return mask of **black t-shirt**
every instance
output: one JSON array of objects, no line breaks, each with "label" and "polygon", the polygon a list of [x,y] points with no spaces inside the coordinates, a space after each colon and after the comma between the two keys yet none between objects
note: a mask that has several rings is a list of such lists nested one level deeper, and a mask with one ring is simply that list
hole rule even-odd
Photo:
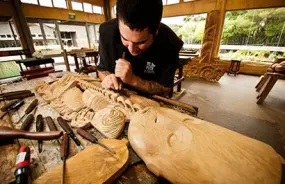
[{"label": "black t-shirt", "polygon": [[126,54],[125,59],[131,63],[133,71],[135,75],[140,77],[143,79],[157,82],[162,85],[168,87],[172,87],[173,85],[175,72],[177,68],[179,60],[179,52],[183,44],[183,43],[169,27],[162,23],[161,23],[158,34],[155,36],[153,44],[143,53],[138,56],[132,56],[129,52],[127,48],[122,44],[119,31],[117,19],[113,19],[113,20],[103,23],[100,27],[99,31],[100,35],[99,46],[99,63],[97,67],[99,71],[108,71],[114,73],[115,68],[116,64],[115,61],[122,57],[124,51]]}]

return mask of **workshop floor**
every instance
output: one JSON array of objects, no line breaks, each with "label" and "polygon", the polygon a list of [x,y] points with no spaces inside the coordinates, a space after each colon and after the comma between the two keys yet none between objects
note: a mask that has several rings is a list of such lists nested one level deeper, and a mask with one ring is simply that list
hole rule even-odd
[{"label": "workshop floor", "polygon": [[285,81],[279,80],[274,87],[262,105],[256,105],[256,97],[258,93],[255,90],[255,86],[259,80],[260,77],[244,75],[232,76],[224,75],[220,81],[216,83],[195,79],[188,79],[183,82],[183,87],[186,91],[183,96],[181,96],[179,100],[186,103],[194,105],[199,107],[199,111],[198,116],[203,119],[224,127],[264,142],[270,145],[281,155],[285,158],[285,145],[284,147],[285,139]]}]

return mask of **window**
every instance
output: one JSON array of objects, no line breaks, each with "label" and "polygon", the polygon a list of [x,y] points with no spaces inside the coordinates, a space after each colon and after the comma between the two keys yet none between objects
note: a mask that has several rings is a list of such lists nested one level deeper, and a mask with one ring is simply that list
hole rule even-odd
[{"label": "window", "polygon": [[1,38],[6,38],[6,35],[0,35]]},{"label": "window", "polygon": [[90,13],[92,13],[92,5],[89,3],[83,3],[84,11]]},{"label": "window", "polygon": [[113,9],[113,12],[115,16],[116,14],[116,5],[114,5],[112,9]]},{"label": "window", "polygon": [[12,35],[8,34],[7,33],[7,38],[12,38]]},{"label": "window", "polygon": [[54,7],[67,9],[67,7],[66,0],[53,0]]},{"label": "window", "polygon": [[38,34],[38,37],[42,37],[42,34]]},{"label": "window", "polygon": [[220,52],[219,56],[224,59],[238,59],[246,61],[270,62],[274,61],[277,57],[285,57],[285,8],[271,8],[267,9],[244,10],[234,11],[230,11],[226,13],[225,20],[221,42],[220,48]]},{"label": "window", "polygon": [[167,4],[167,0],[163,0],[163,5],[166,5]]},{"label": "window", "polygon": [[52,0],[39,0],[40,5],[42,6],[53,7],[52,2]]},{"label": "window", "polygon": [[33,37],[36,37],[36,35],[34,34],[30,35]]},{"label": "window", "polygon": [[180,3],[179,2],[179,0],[167,0],[167,5],[174,4]]},{"label": "window", "polygon": [[196,14],[198,15],[183,16],[164,18],[163,17],[162,22],[170,27],[183,41],[184,42],[183,49],[191,51],[193,51],[193,53],[198,54],[198,53],[202,46],[202,43],[204,32],[206,20],[206,14]]},{"label": "window", "polygon": [[102,7],[93,5],[93,13],[102,14],[103,14]]},{"label": "window", "polygon": [[75,10],[79,11],[83,11],[83,8],[82,3],[72,1],[71,4],[72,2],[72,9]]},{"label": "window", "polygon": [[38,1],[36,0],[21,0],[22,3],[34,4],[38,5]]}]

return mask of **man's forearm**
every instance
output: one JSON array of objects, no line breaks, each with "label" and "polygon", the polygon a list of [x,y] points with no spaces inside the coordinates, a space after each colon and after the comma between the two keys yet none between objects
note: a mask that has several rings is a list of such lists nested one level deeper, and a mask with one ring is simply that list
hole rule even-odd
[{"label": "man's forearm", "polygon": [[164,86],[157,83],[157,82],[145,80],[140,78],[141,77],[136,77],[136,78],[132,84],[130,85],[137,89],[143,92],[153,95],[157,95],[168,96],[170,94],[171,90],[171,88],[164,87]]},{"label": "man's forearm", "polygon": [[112,74],[108,71],[99,71],[98,69],[98,75],[101,81],[103,81],[103,80],[107,75]]}]

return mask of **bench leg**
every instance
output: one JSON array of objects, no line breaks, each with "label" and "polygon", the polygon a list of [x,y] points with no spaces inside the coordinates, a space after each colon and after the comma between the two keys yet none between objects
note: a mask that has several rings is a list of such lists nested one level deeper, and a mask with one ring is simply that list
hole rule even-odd
[{"label": "bench leg", "polygon": [[277,81],[278,80],[278,76],[270,75],[272,76],[269,76],[267,80],[258,97],[257,104],[262,104],[263,102],[266,98],[273,87]]},{"label": "bench leg", "polygon": [[268,75],[264,74],[266,75],[262,76],[262,77],[258,83],[255,87],[257,92],[259,92],[266,82],[268,78]]}]

